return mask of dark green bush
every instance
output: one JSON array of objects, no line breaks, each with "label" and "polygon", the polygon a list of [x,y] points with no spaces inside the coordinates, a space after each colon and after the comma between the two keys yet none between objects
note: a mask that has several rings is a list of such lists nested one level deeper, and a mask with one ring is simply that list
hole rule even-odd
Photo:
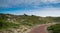
[{"label": "dark green bush", "polygon": [[48,26],[48,31],[52,30],[53,32],[54,33],[60,33],[60,24],[55,24],[57,25],[53,25],[49,27]]},{"label": "dark green bush", "polygon": [[10,22],[0,21],[0,29],[4,29],[11,28],[15,27],[15,28],[19,26],[20,25]]}]

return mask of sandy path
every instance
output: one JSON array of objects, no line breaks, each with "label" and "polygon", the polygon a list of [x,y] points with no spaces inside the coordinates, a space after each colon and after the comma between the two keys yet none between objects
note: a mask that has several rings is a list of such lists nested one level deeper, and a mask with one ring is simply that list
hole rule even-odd
[{"label": "sandy path", "polygon": [[32,28],[30,32],[28,33],[48,33],[47,28],[47,27],[51,25],[52,24],[43,24],[37,27]]}]

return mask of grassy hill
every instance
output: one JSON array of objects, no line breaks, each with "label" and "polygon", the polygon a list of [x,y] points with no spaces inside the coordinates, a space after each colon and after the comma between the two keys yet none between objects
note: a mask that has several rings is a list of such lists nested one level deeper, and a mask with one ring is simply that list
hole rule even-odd
[{"label": "grassy hill", "polygon": [[54,22],[60,22],[60,17],[43,17],[32,15],[25,15],[27,14],[22,15],[18,15],[6,14],[0,14],[0,30],[3,29],[3,30],[6,29],[6,31],[8,27],[10,30],[10,28],[14,30],[14,29],[18,30],[16,29],[21,29],[19,31],[21,32],[19,33],[23,33],[22,32],[27,30],[33,27],[34,26],[41,24]]}]

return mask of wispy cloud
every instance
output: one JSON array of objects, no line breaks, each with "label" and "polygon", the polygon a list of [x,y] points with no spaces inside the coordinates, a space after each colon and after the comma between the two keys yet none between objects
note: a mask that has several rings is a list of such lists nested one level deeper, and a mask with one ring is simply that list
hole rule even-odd
[{"label": "wispy cloud", "polygon": [[31,15],[43,16],[45,17],[46,16],[52,16],[57,17],[55,16],[60,16],[60,8],[46,8],[43,10],[31,10],[26,13],[26,14]]},{"label": "wispy cloud", "polygon": [[0,0],[0,13],[5,13],[18,14],[16,15],[20,14],[24,14],[25,13],[30,15],[34,14],[32,15],[45,16],[60,16],[60,0]]},{"label": "wispy cloud", "polygon": [[[0,0],[0,9],[4,9],[8,8],[12,9],[13,8],[17,8],[22,9],[20,8],[25,9],[37,9],[47,7],[53,7],[57,6],[55,7],[60,7],[60,1],[60,0]],[[58,6],[58,5],[59,5],[59,6]]]},{"label": "wispy cloud", "polygon": [[21,10],[9,11],[0,11],[0,13],[6,13],[18,15],[26,14],[31,15],[44,16],[42,17],[49,16],[54,16],[55,17],[60,16],[60,8],[47,8],[40,10],[41,9],[29,10]]}]

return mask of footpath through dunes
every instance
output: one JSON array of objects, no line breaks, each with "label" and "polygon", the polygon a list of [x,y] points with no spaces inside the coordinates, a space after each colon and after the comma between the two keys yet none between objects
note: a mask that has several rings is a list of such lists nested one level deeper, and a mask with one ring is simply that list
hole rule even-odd
[{"label": "footpath through dunes", "polygon": [[49,23],[47,24],[43,24],[39,26],[37,26],[31,29],[32,30],[28,33],[48,33],[47,28],[47,27],[53,25],[51,24],[56,24],[54,23]]}]

